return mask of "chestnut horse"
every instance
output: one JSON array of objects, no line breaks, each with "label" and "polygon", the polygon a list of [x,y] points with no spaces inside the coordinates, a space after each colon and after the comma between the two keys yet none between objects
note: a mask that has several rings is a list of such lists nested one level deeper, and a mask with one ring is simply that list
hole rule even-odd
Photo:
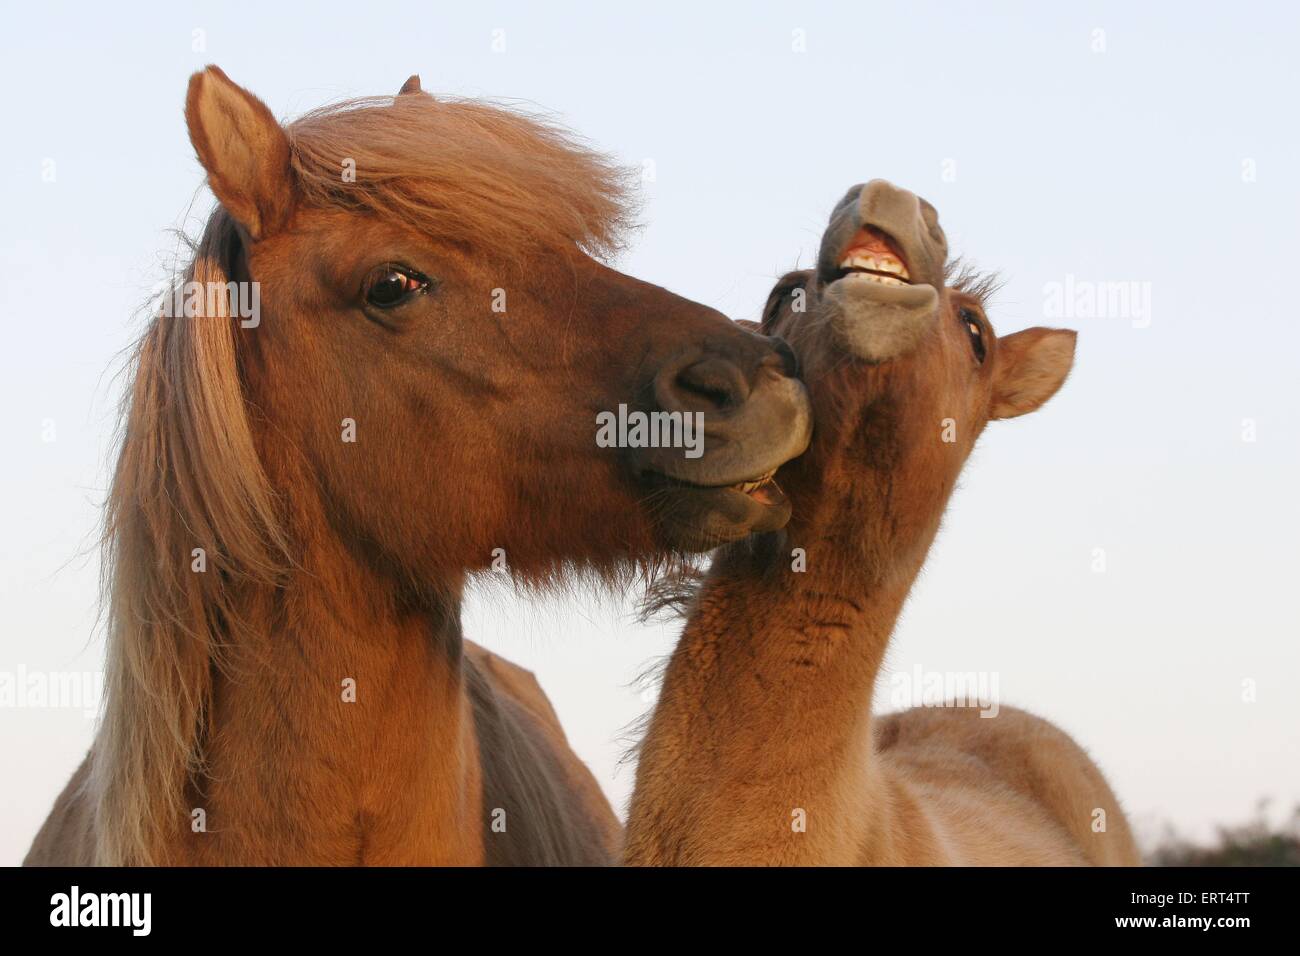
[{"label": "chestnut horse", "polygon": [[[542,585],[587,572],[612,582],[698,549],[784,524],[789,506],[767,503],[753,485],[806,447],[811,417],[787,350],[692,302],[607,268],[595,257],[614,247],[626,210],[619,171],[544,122],[482,103],[432,99],[413,77],[396,97],[343,102],[282,127],[264,104],[212,67],[191,78],[185,111],[190,137],[218,202],[183,278],[185,314],[155,316],[138,344],[107,512],[108,661],[105,713],[91,752],[57,802],[26,859],[29,864],[354,864],[601,863],[616,858],[620,826],[531,675],[462,640],[459,610],[467,575],[502,557],[521,580]],[[605,447],[596,441],[598,415],[621,409],[702,420],[702,447]]]},{"label": "chestnut horse", "polygon": [[817,269],[792,273],[779,282],[765,309],[762,329],[786,337],[798,356],[812,398],[816,431],[810,450],[776,476],[795,507],[787,530],[722,549],[697,595],[644,742],[627,830],[626,862],[646,864],[1134,864],[1138,856],[1123,813],[1099,769],[1068,736],[1042,719],[1004,706],[989,720],[976,708],[918,708],[877,720],[871,717],[872,692],[895,622],[930,547],[958,475],[987,422],[1032,412],[1059,390],[1073,362],[1075,332],[1035,328],[998,338],[985,313],[988,283],[954,274],[934,208],[911,193],[878,180],[852,189],[838,206],[823,238]]}]

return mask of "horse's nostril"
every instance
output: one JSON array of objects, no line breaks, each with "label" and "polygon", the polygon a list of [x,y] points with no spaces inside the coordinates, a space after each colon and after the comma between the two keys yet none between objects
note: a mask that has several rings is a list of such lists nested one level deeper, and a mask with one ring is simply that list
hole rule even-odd
[{"label": "horse's nostril", "polygon": [[722,359],[710,358],[693,363],[677,372],[672,384],[674,402],[684,410],[699,411],[717,411],[731,409],[743,403],[747,397],[749,388],[738,368],[730,362]]}]

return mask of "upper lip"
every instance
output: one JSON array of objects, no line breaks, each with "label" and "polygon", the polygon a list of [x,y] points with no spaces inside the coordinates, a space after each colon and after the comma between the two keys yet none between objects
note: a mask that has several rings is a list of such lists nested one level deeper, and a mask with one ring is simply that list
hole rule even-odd
[{"label": "upper lip", "polygon": [[750,389],[748,397],[736,407],[713,414],[686,409],[689,414],[700,416],[701,455],[691,459],[670,442],[644,445],[630,449],[629,460],[639,471],[651,471],[695,485],[724,487],[753,481],[803,453],[811,440],[812,414],[805,386],[796,378],[784,374],[776,375],[776,368],[765,368]]}]

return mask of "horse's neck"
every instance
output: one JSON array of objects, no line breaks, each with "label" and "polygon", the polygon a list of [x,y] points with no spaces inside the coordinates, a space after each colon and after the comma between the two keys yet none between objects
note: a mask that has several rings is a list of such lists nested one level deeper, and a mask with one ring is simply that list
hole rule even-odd
[{"label": "horse's neck", "polygon": [[[890,830],[888,779],[876,768],[871,747],[871,697],[888,641],[914,574],[898,567],[868,583],[860,571],[861,549],[835,543],[836,536],[856,529],[831,521],[797,530],[782,545],[774,535],[755,547],[725,551],[716,561],[667,670],[660,700],[643,746],[627,832],[628,862],[858,863],[863,842],[880,842]],[[839,822],[854,817],[851,839]]]},{"label": "horse's neck", "polygon": [[253,637],[230,651],[224,673],[216,674],[201,793],[194,793],[195,807],[206,810],[206,833],[195,834],[186,842],[198,862],[355,863],[478,863],[482,857],[479,817],[479,769],[469,702],[464,685],[458,594],[437,608],[411,605],[387,582],[362,567],[333,542],[305,559],[303,569],[271,603],[250,610],[259,622]]}]

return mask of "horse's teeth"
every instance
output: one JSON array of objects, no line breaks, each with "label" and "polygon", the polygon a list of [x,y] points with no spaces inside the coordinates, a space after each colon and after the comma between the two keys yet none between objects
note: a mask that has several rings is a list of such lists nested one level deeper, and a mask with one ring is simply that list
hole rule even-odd
[{"label": "horse's teeth", "polygon": [[908,284],[901,279],[891,276],[885,276],[867,272],[853,272],[849,274],[849,278],[854,278],[891,286],[904,286]]},{"label": "horse's teeth", "polygon": [[776,475],[776,471],[772,470],[764,475],[760,475],[755,479],[748,481],[738,481],[732,488],[745,494],[748,494],[757,490],[772,480],[772,476]]},{"label": "horse's teeth", "polygon": [[840,269],[862,269],[893,274],[905,279],[911,278],[903,262],[893,255],[885,254],[850,253],[840,262]]},{"label": "horse's teeth", "polygon": [[772,479],[775,474],[775,470],[770,472],[755,479],[735,484],[731,487],[744,493],[748,493],[757,489]]}]

